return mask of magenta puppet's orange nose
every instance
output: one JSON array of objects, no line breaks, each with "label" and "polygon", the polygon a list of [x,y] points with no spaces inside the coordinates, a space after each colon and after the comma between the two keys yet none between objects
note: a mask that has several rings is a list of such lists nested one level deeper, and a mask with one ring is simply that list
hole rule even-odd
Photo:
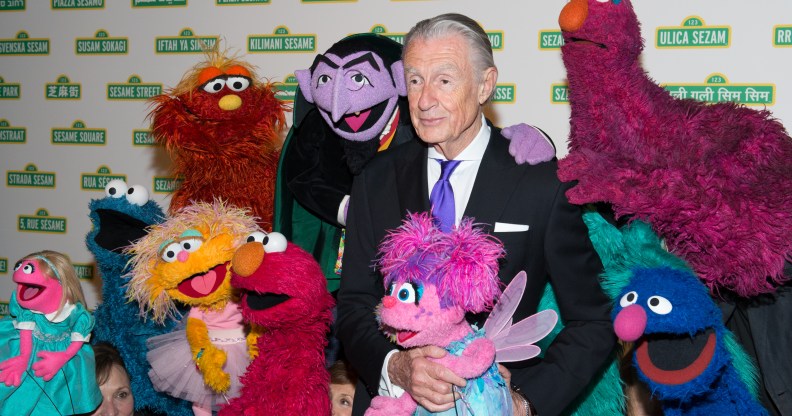
[{"label": "magenta puppet's orange nose", "polygon": [[588,0],[571,0],[562,10],[559,19],[559,25],[563,31],[574,32],[580,29],[588,16]]}]

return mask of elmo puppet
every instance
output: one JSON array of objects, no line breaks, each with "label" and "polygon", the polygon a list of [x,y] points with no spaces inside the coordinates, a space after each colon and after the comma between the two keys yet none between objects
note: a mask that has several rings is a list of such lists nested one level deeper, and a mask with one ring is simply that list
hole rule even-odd
[{"label": "elmo puppet", "polygon": [[325,366],[324,346],[327,342],[326,337],[332,318],[333,298],[327,290],[325,280],[318,263],[306,251],[291,243],[280,233],[253,232],[248,238],[246,243],[237,250],[232,259],[232,287],[242,290],[240,303],[245,323],[266,328],[258,340],[258,356],[251,363],[242,379],[242,394],[220,410],[220,416],[244,415],[249,416],[290,415],[325,416],[330,414],[329,386],[330,378]]}]

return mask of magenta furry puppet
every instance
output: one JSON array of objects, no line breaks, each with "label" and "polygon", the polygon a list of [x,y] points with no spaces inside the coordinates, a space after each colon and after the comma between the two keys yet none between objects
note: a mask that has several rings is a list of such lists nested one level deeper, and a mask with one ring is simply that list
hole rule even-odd
[{"label": "magenta furry puppet", "polygon": [[782,271],[792,252],[792,140],[781,124],[766,110],[756,110],[729,102],[710,104],[688,99],[677,99],[647,76],[639,60],[643,45],[639,23],[630,0],[571,0],[562,11],[559,19],[565,42],[561,52],[568,76],[571,111],[569,155],[559,162],[559,176],[562,181],[579,181],[567,194],[570,202],[577,204],[604,202],[611,204],[617,216],[629,216],[646,221],[665,240],[670,251],[686,260],[713,293],[732,292],[744,297],[770,292],[789,279]]},{"label": "magenta furry puppet", "polygon": [[[520,273],[502,294],[498,274],[498,260],[504,253],[502,245],[492,237],[475,228],[472,219],[463,219],[460,226],[447,233],[441,232],[428,213],[410,215],[399,228],[389,234],[380,246],[381,257],[379,262],[384,278],[386,293],[377,311],[382,330],[403,348],[435,345],[446,349],[447,355],[435,361],[445,366],[468,382],[464,388],[453,388],[457,399],[454,408],[441,413],[431,413],[417,404],[407,392],[396,398],[379,396],[374,398],[366,416],[433,415],[512,415],[510,388],[499,373],[496,362],[515,361],[531,358],[539,354],[539,348],[531,344],[541,339],[551,331],[558,318],[554,311],[544,311],[511,325],[511,318],[525,287],[525,273]],[[467,312],[477,313],[492,310],[482,330],[468,324],[464,317]],[[501,301],[492,309],[499,296]]]},{"label": "magenta furry puppet", "polygon": [[247,368],[245,375],[241,378],[242,386],[241,394],[220,410],[219,416],[260,416],[283,415],[330,416],[331,408],[329,392],[330,376],[325,366],[326,335],[331,323],[334,300],[326,288],[326,281],[319,265],[309,253],[287,240],[281,233],[256,231],[249,235],[246,243],[237,249],[231,262],[232,270],[231,285],[240,291],[240,303],[245,323],[263,331],[257,340],[257,355]]}]

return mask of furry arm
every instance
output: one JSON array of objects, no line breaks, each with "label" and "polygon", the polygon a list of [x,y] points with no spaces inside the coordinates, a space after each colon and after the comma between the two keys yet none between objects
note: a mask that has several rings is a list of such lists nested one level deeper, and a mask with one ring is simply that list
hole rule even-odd
[{"label": "furry arm", "polygon": [[85,341],[72,341],[65,351],[42,351],[37,354],[38,361],[33,364],[32,367],[36,376],[40,377],[45,381],[50,381],[53,377],[63,366],[67,362],[78,352],[83,345]]},{"label": "furry arm", "polygon": [[21,376],[27,369],[32,349],[32,330],[20,330],[20,354],[0,363],[0,382],[2,382],[7,386],[13,386],[18,387],[21,383]]},{"label": "furry arm", "polygon": [[377,396],[372,399],[371,406],[365,411],[365,416],[409,416],[414,414],[417,408],[417,404],[410,394],[406,392],[399,397],[395,398],[384,396]]},{"label": "furry arm", "polygon": [[475,378],[482,375],[492,364],[495,358],[495,348],[494,344],[491,340],[484,338],[480,338],[475,340],[467,346],[460,356],[448,354],[441,358],[432,360],[444,366],[459,376],[466,379]]},{"label": "furry arm", "polygon": [[246,338],[246,342],[248,350],[248,354],[251,360],[255,359],[259,355],[258,338],[263,334],[264,330],[260,325],[251,324],[250,330]]},{"label": "furry arm", "polygon": [[160,143],[164,144],[169,143],[166,138],[171,137],[176,142],[181,142],[183,137],[194,137],[201,134],[197,124],[186,118],[195,116],[190,115],[186,115],[184,111],[180,111],[183,107],[181,100],[165,95],[157,96],[153,101],[153,105],[161,108],[154,117],[153,122],[153,128],[155,137]]},{"label": "furry arm", "polygon": [[203,321],[195,318],[188,318],[186,329],[186,335],[192,353],[193,359],[203,376],[205,384],[217,392],[220,393],[227,391],[230,386],[230,375],[226,373],[222,370],[226,360],[226,353],[210,343],[207,326]]}]

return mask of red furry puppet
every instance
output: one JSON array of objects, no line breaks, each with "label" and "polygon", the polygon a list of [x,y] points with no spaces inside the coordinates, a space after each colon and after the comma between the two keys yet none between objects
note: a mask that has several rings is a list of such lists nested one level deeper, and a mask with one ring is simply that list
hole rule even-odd
[{"label": "red furry puppet", "polygon": [[249,366],[242,380],[242,394],[220,410],[220,415],[234,415],[257,416],[282,415],[325,416],[330,414],[329,386],[330,378],[325,366],[324,348],[327,343],[326,337],[332,318],[331,312],[334,302],[326,287],[326,281],[318,263],[306,251],[291,243],[280,233],[253,232],[248,238],[248,242],[237,250],[232,260],[232,286],[243,291],[240,302],[245,322],[266,328],[258,340],[258,356]]},{"label": "red furry puppet", "polygon": [[159,95],[153,99],[154,108],[150,115],[153,119],[153,133],[157,141],[164,144],[173,161],[173,173],[185,180],[171,198],[170,213],[195,201],[211,202],[215,197],[221,198],[231,205],[250,208],[260,225],[267,229],[271,228],[276,173],[281,144],[279,134],[285,122],[284,108],[276,97],[271,84],[259,82],[252,66],[215,49],[208,52],[208,60],[197,65],[167,94]]}]

